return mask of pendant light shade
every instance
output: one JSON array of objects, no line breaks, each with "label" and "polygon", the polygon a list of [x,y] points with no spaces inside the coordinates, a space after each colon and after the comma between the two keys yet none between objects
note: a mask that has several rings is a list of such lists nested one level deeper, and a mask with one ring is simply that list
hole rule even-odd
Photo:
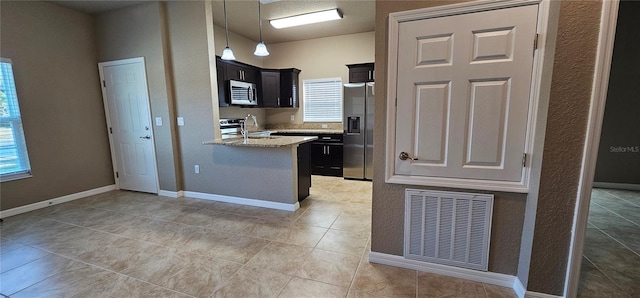
[{"label": "pendant light shade", "polygon": [[263,42],[259,42],[256,47],[255,52],[254,50],[254,55],[259,56],[268,56],[269,54],[268,50],[267,50],[266,46]]},{"label": "pendant light shade", "polygon": [[267,56],[270,54],[269,53],[263,41],[262,36],[262,30],[261,9],[261,4],[260,0],[258,0],[259,24],[260,41],[256,46],[256,48],[254,52],[254,55],[259,56]]},{"label": "pendant light shade", "polygon": [[234,60],[236,59],[234,55],[232,50],[227,46],[223,51],[221,58],[221,59],[226,60]]},{"label": "pendant light shade", "polygon": [[227,21],[226,4],[226,0],[223,0],[223,4],[224,16],[225,24],[226,42],[226,46],[222,54],[221,59],[226,60],[234,60],[236,59],[232,51],[229,46],[229,37]]}]

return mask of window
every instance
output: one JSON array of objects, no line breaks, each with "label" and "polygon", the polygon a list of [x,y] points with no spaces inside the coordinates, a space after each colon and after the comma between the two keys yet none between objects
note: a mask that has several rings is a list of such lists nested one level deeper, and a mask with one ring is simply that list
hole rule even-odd
[{"label": "window", "polygon": [[342,82],[340,78],[325,78],[327,79],[305,80],[303,82],[304,114],[304,122],[342,122]]},{"label": "window", "polygon": [[6,181],[23,178],[31,176],[30,166],[25,142],[14,79],[12,68],[12,64],[10,59],[0,58],[0,180]]}]

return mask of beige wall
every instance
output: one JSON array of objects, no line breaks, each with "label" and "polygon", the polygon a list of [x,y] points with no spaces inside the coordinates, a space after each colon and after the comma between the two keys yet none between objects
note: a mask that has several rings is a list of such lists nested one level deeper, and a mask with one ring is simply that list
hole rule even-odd
[{"label": "beige wall", "polygon": [[[523,194],[495,193],[496,197],[491,242],[490,271],[511,274],[516,274],[528,284],[527,290],[561,296],[563,290],[580,167],[591,88],[601,1],[561,1],[558,35],[549,106],[549,111],[539,185],[533,186],[539,190],[537,198],[528,198]],[[404,214],[403,189],[414,186],[384,184],[385,136],[385,98],[377,98],[376,120],[375,137],[375,152],[373,196],[372,251],[402,255],[403,219]],[[376,1],[376,93],[386,94],[387,30],[388,13],[393,12],[449,4],[444,1]],[[530,262],[525,272],[518,272],[518,257],[522,240],[525,208],[533,208],[532,224],[525,227],[532,235],[530,246],[522,256]],[[537,204],[526,204],[533,201]]]},{"label": "beige wall", "polygon": [[163,126],[154,126],[154,133],[158,170],[158,177],[161,190],[176,191],[182,189],[182,185],[180,169],[180,160],[178,152],[176,116],[170,72],[170,64],[167,45],[165,17],[166,13],[164,4],[159,2],[151,2],[98,15],[95,19],[99,61],[108,61],[138,57],[144,57],[145,61],[151,108],[152,117],[163,117]]},{"label": "beige wall", "polygon": [[[359,63],[374,62],[375,36],[374,32],[361,33],[300,41],[274,44],[267,44],[270,55],[264,59],[264,68],[297,68],[301,70],[300,77],[300,84],[307,79],[313,79],[337,77],[341,77],[344,84],[348,82],[348,68],[344,65]],[[291,123],[290,116],[295,115],[295,124],[303,123],[303,105],[304,99],[300,90],[300,109],[267,109],[268,124]]]},{"label": "beige wall", "polygon": [[114,184],[105,118],[97,68],[97,55],[92,20],[90,16],[44,2],[0,1],[0,56],[12,59],[17,90],[33,177],[0,184],[1,194],[0,210],[5,210],[71,194]]}]

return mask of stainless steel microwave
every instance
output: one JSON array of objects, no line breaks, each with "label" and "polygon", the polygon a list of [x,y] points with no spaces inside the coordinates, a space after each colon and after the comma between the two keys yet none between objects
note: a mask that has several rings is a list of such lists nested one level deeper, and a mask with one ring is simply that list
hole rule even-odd
[{"label": "stainless steel microwave", "polygon": [[256,84],[241,81],[229,80],[230,105],[236,105],[253,106],[257,105],[257,95]]}]

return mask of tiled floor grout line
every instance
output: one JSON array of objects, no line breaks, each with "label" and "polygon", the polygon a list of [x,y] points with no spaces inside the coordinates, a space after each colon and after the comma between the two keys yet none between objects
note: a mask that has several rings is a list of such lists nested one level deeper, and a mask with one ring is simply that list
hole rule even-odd
[{"label": "tiled floor grout line", "polygon": [[626,245],[614,237],[610,235],[598,227],[592,224],[594,227],[604,234],[610,238],[615,241],[626,249],[638,256],[640,257],[640,253],[637,252],[630,248]]},{"label": "tiled floor grout line", "polygon": [[628,295],[630,295],[624,288],[619,285],[597,265],[590,259],[585,255],[583,253],[583,257],[592,265],[603,275],[620,290]]},{"label": "tiled floor grout line", "polygon": [[[49,220],[58,222],[85,229],[118,237],[149,244],[156,245],[173,250],[177,250],[177,248],[154,242],[149,241],[142,239],[133,238],[126,236],[96,229],[62,221],[55,219],[38,216],[40,217]],[[139,280],[138,278],[121,273],[115,272],[97,265],[92,264],[66,256],[56,253],[50,251],[37,246],[20,242],[23,245],[32,247],[63,257],[99,268],[102,268],[108,271],[116,273]],[[243,235],[240,236],[260,239],[269,241],[269,244],[265,245],[258,253],[265,249],[268,245],[275,241],[271,240]],[[221,283],[221,285],[217,287],[212,295],[220,288],[226,284],[233,276],[233,274],[231,277]],[[256,254],[248,261],[244,264],[242,264],[241,268],[237,270],[234,274],[238,272],[248,264],[250,260],[258,254]],[[219,258],[227,262],[240,264],[240,263],[230,260]],[[238,236],[237,234],[226,238],[223,242],[234,237]],[[163,286],[149,282],[145,282],[147,283],[159,286],[163,288],[168,289]],[[189,226],[193,226],[187,224],[177,223],[178,224]],[[174,225],[177,222],[167,221],[163,221],[165,222],[174,223]],[[202,255],[202,254],[195,252],[191,253],[198,255]],[[176,276],[179,272],[179,271],[173,275],[170,277]],[[197,227],[204,228],[199,226],[195,226],[193,227]],[[177,292],[177,291],[169,289],[172,291]],[[117,213],[120,214],[126,214],[124,213]],[[144,217],[142,216],[136,216],[139,217]],[[192,297],[194,296],[188,295]]]},{"label": "tiled floor grout line", "polygon": [[[636,202],[628,200],[625,198],[615,194],[615,193],[610,192],[610,190],[608,189],[602,189],[604,192],[610,195],[616,197],[614,198],[620,199],[631,204],[636,206],[640,208],[640,204],[637,204]],[[636,195],[640,196],[640,191],[629,191],[636,193]]]},{"label": "tiled floor grout line", "polygon": [[[49,250],[36,247],[29,245],[30,246],[47,252],[56,256],[74,261],[112,273],[130,278],[144,283],[154,285],[173,292],[186,295],[190,297],[197,297],[185,293],[168,288],[164,287],[164,286],[147,281],[142,280],[138,278],[132,276],[117,272],[101,266],[94,264],[89,263],[82,260],[60,254]],[[53,277],[54,276],[59,274],[64,270],[60,270],[54,274],[15,293],[16,294],[38,284]]]},{"label": "tiled floor grout line", "polygon": [[640,224],[637,223],[633,221],[626,218],[626,217],[619,214],[600,204],[596,202],[592,202],[595,204],[611,213],[616,215],[633,224],[634,225],[638,226],[640,229]]}]

